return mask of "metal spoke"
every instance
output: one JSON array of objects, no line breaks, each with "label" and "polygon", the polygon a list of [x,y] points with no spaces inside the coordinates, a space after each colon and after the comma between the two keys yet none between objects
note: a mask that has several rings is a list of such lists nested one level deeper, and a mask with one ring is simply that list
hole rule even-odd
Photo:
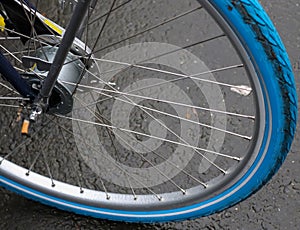
[{"label": "metal spoke", "polygon": [[[23,11],[27,19],[30,24],[31,28],[30,35],[30,39],[29,39],[30,41],[33,40],[34,35],[38,36],[37,35],[34,27],[34,25],[36,18],[36,14],[37,10],[32,11],[32,9],[26,5],[25,5],[23,1],[21,1],[21,4],[23,8]],[[34,14],[32,18],[32,14],[31,12],[35,13]],[[30,44],[31,43],[28,43],[28,49]],[[34,43],[35,48],[36,50],[35,41]],[[37,5],[38,3],[40,1],[37,1]],[[30,12],[28,15],[28,11]],[[27,55],[29,54],[28,52]]]},{"label": "metal spoke", "polygon": [[[185,144],[190,148],[194,150],[194,151],[205,159],[219,170],[223,173],[226,174],[226,170],[223,169],[217,165],[209,159],[203,154],[199,152],[199,151],[196,146],[191,146],[188,142],[181,137],[172,130],[159,120],[157,119],[151,114],[147,111],[142,108],[139,108],[153,119],[158,122],[161,126],[165,128],[177,138]],[[132,105],[137,106],[138,106],[137,104],[128,98],[125,98],[130,101]],[[151,138],[153,136],[149,135],[145,135]],[[109,87],[111,87],[110,85]],[[118,127],[117,129],[119,129]],[[120,130],[122,130],[121,128]],[[135,132],[134,130],[133,132]]]},{"label": "metal spoke", "polygon": [[[170,178],[163,172],[159,169],[150,161],[140,153],[138,151],[137,154],[147,162],[154,168],[163,176],[175,186],[182,191],[183,194],[185,194],[185,190],[178,185]],[[95,114],[93,111],[89,110],[90,113],[97,118],[98,121],[102,121],[105,120],[109,122],[109,120],[104,117],[100,114]],[[130,148],[134,151],[134,147],[129,144],[126,140],[119,135],[118,134],[114,134],[118,137]],[[164,158],[159,154],[154,151],[150,151],[152,152],[156,155],[163,159],[174,166],[174,164],[169,161],[165,158]],[[197,179],[195,180],[201,184],[201,185],[205,186],[205,184]],[[194,179],[196,177],[194,177],[186,172],[184,173]],[[80,103],[85,104],[80,99],[76,98]],[[134,140],[134,138],[129,135],[126,133],[124,133],[132,139]],[[143,144],[142,145],[149,150],[149,148]],[[179,169],[179,168],[180,167],[176,166],[177,169]],[[180,169],[182,171],[184,171],[184,169]],[[122,132],[124,132],[123,130]]]},{"label": "metal spoke", "polygon": [[[128,67],[134,67],[131,65],[141,65],[144,63],[157,58],[161,57],[178,52],[178,51],[187,49],[195,46],[198,45],[212,41],[220,38],[225,37],[225,34],[222,34],[206,39],[190,44],[173,50],[155,56],[144,60],[137,63],[131,64],[127,63]],[[64,65],[71,63],[82,58],[92,57],[91,58],[92,60],[96,60],[98,59],[93,56],[90,56],[96,53],[95,52],[91,52],[91,53],[84,55],[86,56],[81,56],[71,61],[64,63]],[[121,70],[124,70],[124,68],[116,68],[111,70],[100,72],[103,74],[104,74]]]},{"label": "metal spoke", "polygon": [[185,16],[195,12],[202,9],[202,6],[200,6],[190,10],[178,15],[166,20],[151,27],[137,33],[119,41],[112,43],[102,48],[98,49],[95,51],[93,51],[93,54],[100,52],[111,47],[119,44],[126,41],[136,37],[140,35],[155,29],[161,26],[169,23]]},{"label": "metal spoke", "polygon": [[30,166],[26,174],[28,177],[32,171],[32,170],[38,159],[41,155],[41,153],[40,151],[37,155],[36,153],[36,156]]},{"label": "metal spoke", "polygon": [[[22,54],[25,52],[23,51],[17,51],[13,52],[9,51],[9,53],[3,53],[4,56],[8,56],[11,55],[12,56],[13,55],[17,55]],[[36,50],[31,49],[33,50],[29,50],[29,52],[33,52]]]},{"label": "metal spoke", "polygon": [[22,63],[22,61],[11,52],[3,46],[1,44],[0,47],[4,50],[11,56],[20,63]]},{"label": "metal spoke", "polygon": [[[109,200],[110,198],[108,191],[102,179],[100,178],[102,177],[99,177],[102,187],[104,190],[106,195],[106,199]],[[85,139],[84,138],[83,142],[86,147],[88,147],[89,146]],[[78,126],[80,133],[82,133],[81,130],[81,128],[78,124]]]},{"label": "metal spoke", "polygon": [[[197,8],[192,10],[188,12],[186,12],[180,15],[166,21],[155,27],[154,28],[155,28],[162,25],[179,18],[191,13],[202,8],[203,7],[197,7]],[[151,117],[159,123],[168,130],[174,135],[178,138],[180,139],[187,144],[189,144],[188,143],[171,130],[154,117],[142,108],[139,108],[142,110]],[[221,168],[208,159],[208,158],[199,152],[197,151],[199,150],[194,149],[197,153],[203,156],[203,158],[204,158],[218,169],[225,174],[226,174],[226,171]],[[126,99],[130,101],[134,104],[136,104],[133,101],[127,98]],[[141,32],[143,33],[147,31],[148,30]],[[82,74],[82,78],[83,76],[83,72],[82,72],[81,76]],[[97,78],[98,79],[103,82],[101,79]],[[95,53],[93,49],[92,51],[94,53]],[[108,86],[112,88],[109,84]],[[151,31],[153,28],[153,26],[151,30],[150,28]],[[137,36],[138,34],[134,35]],[[105,81],[104,84],[106,84]],[[79,85],[75,86],[78,87],[78,86]],[[91,57],[90,55],[89,58]]]},{"label": "metal spoke", "polygon": [[[182,188],[175,182],[174,181],[174,180],[169,177],[163,172],[158,168],[150,161],[140,153],[137,153],[138,155],[148,163],[159,173],[164,177],[176,187],[184,194],[186,194],[186,191]],[[126,145],[133,150],[135,149],[127,142],[126,141],[126,140],[119,135],[117,135],[123,142]]]},{"label": "metal spoke", "polygon": [[[157,153],[156,152],[149,149],[146,145],[142,144],[144,148],[148,149],[149,150],[157,156],[170,164],[174,167],[178,169],[191,178],[197,182],[205,187],[207,187],[207,185],[196,178],[183,169],[171,162],[166,158],[162,155]],[[111,122],[109,120],[99,113],[95,113],[89,109],[88,110],[89,112],[99,120],[97,121],[106,120],[107,122]],[[229,158],[233,160],[237,160],[239,161],[240,159],[228,156],[228,155],[223,154],[219,154],[219,156],[223,156]],[[76,97],[75,98],[75,99],[85,106],[85,103]],[[207,152],[214,153],[216,154],[217,153],[209,150],[204,150]],[[116,127],[116,129],[117,129],[124,133],[124,130],[120,130],[122,129]],[[132,140],[134,138],[132,137],[125,132]],[[167,142],[169,141],[166,139],[162,139],[160,140],[166,140]],[[124,140],[123,139],[124,143],[129,144]],[[120,138],[121,138],[118,134],[117,136]],[[181,143],[176,143],[176,142],[174,143],[179,144]],[[101,117],[101,119],[98,118]],[[110,127],[108,126],[107,126],[108,128]],[[169,143],[173,143],[171,142],[169,142]],[[129,147],[133,148],[130,146],[129,146]],[[153,136],[148,136],[151,137]],[[142,154],[141,156],[143,157]],[[97,124],[99,124],[98,122]],[[140,134],[142,134],[141,132]]]},{"label": "metal spoke", "polygon": [[237,157],[233,157],[225,154],[219,153],[214,151],[193,146],[187,144],[174,141],[147,134],[127,129],[114,126],[86,120],[79,119],[77,118],[69,117],[57,114],[56,116],[64,119],[74,121],[96,126],[113,129],[118,129],[118,130],[142,136],[155,139],[169,143],[179,145],[185,147],[191,148],[196,150],[210,153],[215,154],[215,155],[225,157],[234,160],[240,161],[241,159]]},{"label": "metal spoke", "polygon": [[[101,95],[121,101],[127,103],[132,104],[137,107],[143,110],[149,110],[175,118],[189,122],[201,126],[226,133],[235,136],[248,140],[252,140],[252,137],[250,136],[243,135],[226,130],[202,123],[193,121],[192,120],[181,117],[163,112],[162,111],[143,106],[140,105],[135,103],[130,100],[131,101],[120,99],[122,98],[112,96],[104,93],[100,91],[112,92],[110,93],[116,93],[127,97],[126,99],[131,96],[135,97],[139,97],[135,95],[132,95],[113,90],[101,89],[102,90],[92,87],[90,87],[86,86],[86,88],[97,90],[95,92]],[[238,115],[238,116],[247,118],[251,119],[255,119],[254,118],[253,116],[243,115]],[[193,106],[189,105],[184,105],[187,107],[193,108],[197,109],[198,107]],[[73,85],[77,85],[77,84],[62,81],[60,82]],[[168,101],[152,99],[153,101],[166,102]],[[225,112],[219,111],[219,113],[228,114]],[[142,96],[138,98],[142,98],[146,99],[148,98]],[[233,113],[229,114],[232,115],[236,115]],[[206,111],[211,111],[208,109],[206,109]],[[91,104],[90,104],[86,106],[91,106]],[[219,110],[215,110],[215,113],[217,111]],[[211,112],[214,112],[212,109]],[[76,108],[74,109],[78,109],[80,108]],[[172,103],[173,102],[169,103],[172,104]],[[83,85],[78,85],[81,86]]]},{"label": "metal spoke", "polygon": [[20,100],[29,101],[30,99],[29,98],[17,97],[1,97],[0,95],[0,100]]},{"label": "metal spoke", "polygon": [[[191,178],[195,181],[204,186],[205,187],[207,187],[207,185],[187,172],[186,170],[181,168],[177,165],[170,161],[162,155],[157,153],[156,151],[151,150],[145,145],[141,143],[142,146],[146,149],[147,149],[154,154],[177,169]],[[95,113],[89,109],[88,109],[91,114],[96,117],[98,121],[104,124],[106,122],[110,123],[110,121],[100,114],[100,112],[98,109],[98,113]],[[167,177],[161,170],[156,170],[159,172],[169,180],[167,181],[170,181],[185,194],[185,190],[179,187],[172,179]],[[120,135],[116,134],[126,145],[134,151],[134,147],[132,146],[123,139]],[[137,153],[139,156],[145,160],[156,169],[156,166],[142,155],[141,153]],[[112,143],[114,147],[116,152],[118,152],[117,151],[114,145],[114,142],[110,133],[111,132],[108,132]],[[74,98],[79,101],[81,104],[85,105],[85,103],[76,97]],[[127,134],[128,133],[121,131],[124,133],[133,140],[135,141],[135,139],[131,136]],[[133,188],[131,188],[134,196],[135,196],[135,194]],[[106,128],[107,130],[109,129],[107,128]]]},{"label": "metal spoke", "polygon": [[[179,78],[168,81],[171,82],[177,81],[189,78],[195,80],[208,83],[215,84],[220,86],[238,89],[244,89],[244,87],[239,86],[220,82],[206,79],[202,78],[197,78],[197,76],[199,76],[207,74],[211,74],[211,73],[223,71],[231,69],[244,67],[244,65],[242,64],[238,64],[227,67],[225,67],[211,71],[211,70],[194,74],[190,75],[187,75],[179,73],[163,70],[158,69],[135,64],[132,64],[124,62],[110,60],[97,58],[94,58],[94,60],[110,63],[115,64],[124,65],[130,67],[134,67],[142,69],[160,73],[165,74],[176,76],[181,78]],[[151,87],[153,86],[148,86]]]},{"label": "metal spoke", "polygon": [[[1,41],[6,40],[20,40],[20,37],[0,37],[0,41],[3,40]],[[4,27],[3,29],[5,29]]]},{"label": "metal spoke", "polygon": [[[188,142],[179,136],[172,130],[159,120],[157,119],[147,111],[142,108],[139,108],[153,119],[158,122],[161,126],[165,128],[171,133],[184,143],[188,145],[189,145]],[[223,173],[226,174],[226,170],[223,169],[217,165],[209,159],[204,155],[199,152],[194,146],[190,146],[194,151],[200,155],[215,167]],[[96,76],[95,76],[99,81],[100,82],[104,84],[110,88],[111,88],[114,90],[115,90],[113,87],[105,82],[100,78]],[[124,96],[132,105],[137,106],[138,106],[135,102],[128,98],[129,97]],[[116,90],[117,92],[119,91],[117,90]],[[251,141],[251,138],[250,139]]]},{"label": "metal spoke", "polygon": [[[112,164],[124,173],[130,178],[131,178],[135,181],[141,185],[151,193],[159,200],[160,200],[163,198],[160,196],[151,189],[150,188],[150,187],[146,185],[141,181],[137,179],[134,175],[130,174],[125,170],[113,161],[112,161],[104,155],[102,156],[111,162]],[[87,143],[86,143],[85,138],[84,138],[79,134],[73,132],[69,130],[64,127],[60,126],[61,128],[72,135],[77,136],[82,142],[87,144],[87,146],[93,150],[94,151],[98,153],[99,150],[95,148]],[[65,118],[63,116],[57,115],[57,117]]]},{"label": "metal spoke", "polygon": [[[32,69],[25,70],[21,68],[14,66],[14,68],[18,71],[22,72],[23,73],[28,73],[28,72],[35,75],[37,77],[41,79],[43,79],[42,75],[41,77],[40,74],[36,72]],[[11,56],[20,63],[22,63],[22,61],[18,58],[15,56],[13,52],[11,52],[1,45],[0,44],[1,48],[2,48],[7,51],[7,54],[5,55],[9,55]],[[5,85],[0,83],[3,87]],[[15,92],[18,94],[16,91]]]},{"label": "metal spoke", "polygon": [[[113,3],[112,3],[109,11],[107,15],[106,16],[104,23],[103,23],[99,32],[90,53],[86,56],[88,57],[86,61],[84,62],[88,63],[90,61],[93,54],[93,51],[96,47],[100,39],[105,27],[109,17],[116,2],[116,0],[113,0]],[[80,82],[84,76],[85,71],[87,68],[85,65],[84,67],[81,71],[80,78],[79,76]],[[69,63],[64,63],[64,65],[68,64]],[[76,86],[76,90],[77,88],[79,86]],[[88,26],[87,29],[88,31]],[[75,89],[74,92],[76,91]],[[85,48],[87,48],[86,46]],[[87,40],[87,37],[86,38]]]},{"label": "metal spoke", "polygon": [[0,81],[0,86],[2,86],[2,87],[7,89],[11,92],[15,94],[20,94],[12,88],[6,85],[1,82]]},{"label": "metal spoke", "polygon": [[19,106],[13,105],[4,104],[0,104],[0,107],[4,107],[13,108],[19,108]]},{"label": "metal spoke", "polygon": [[[81,174],[79,173],[76,174],[77,180],[77,182],[80,188],[80,193],[83,193],[84,192],[83,187],[81,182],[82,178]],[[59,125],[58,128],[63,138],[63,140],[66,146],[67,146],[67,139],[64,133],[62,128]],[[75,167],[75,163],[73,159],[74,158],[69,159],[73,162],[71,164],[72,166],[74,171],[76,171]],[[57,121],[57,125],[59,122],[60,121]],[[56,124],[54,121],[53,122]]]},{"label": "metal spoke", "polygon": [[104,14],[94,19],[88,23],[88,26],[91,25],[96,22],[100,20],[105,17],[112,12],[113,12],[118,9],[122,7],[132,1],[133,0],[129,0],[117,6],[113,7],[113,9],[111,11]]},{"label": "metal spoke", "polygon": [[41,152],[44,159],[44,163],[46,167],[47,171],[51,181],[51,186],[54,187],[55,187],[55,185],[53,177],[48,163],[47,160],[46,156],[43,150]]},{"label": "metal spoke", "polygon": [[127,182],[128,182],[133,196],[134,200],[138,200],[136,199],[138,198],[133,187],[129,178],[127,174],[125,174]]},{"label": "metal spoke", "polygon": [[91,48],[92,52],[93,52],[93,51],[97,45],[105,28],[105,27],[107,24],[109,18],[114,7],[117,0],[113,0],[113,1],[109,10],[109,11],[105,17],[105,19],[103,23],[96,39],[92,49]]},{"label": "metal spoke", "polygon": [[[137,63],[131,64],[128,63],[128,65],[126,64],[128,67],[135,67],[132,65],[142,65],[143,63],[145,64],[154,59],[169,55],[177,52],[183,50],[205,43],[221,38],[225,36],[226,35],[222,34],[217,36],[216,36],[203,40],[187,45],[170,51],[168,52],[162,53],[144,60]],[[122,67],[120,68],[115,68],[110,70],[104,71],[101,72],[102,75],[113,72],[118,72],[125,69]],[[93,60],[97,60],[97,58],[93,58]],[[212,71],[211,73],[213,73]]]},{"label": "metal spoke", "polygon": [[47,127],[51,121],[52,120],[48,121],[45,125],[40,127],[37,131],[30,136],[30,138],[28,138],[24,141],[21,143],[11,151],[9,152],[11,153],[6,154],[0,162],[0,164],[5,160],[15,153],[18,150],[22,147],[32,142],[34,137],[38,135],[41,131]]},{"label": "metal spoke", "polygon": [[[248,115],[235,113],[224,111],[213,109],[198,106],[192,105],[166,100],[158,99],[140,95],[123,92],[112,90],[101,88],[94,87],[80,84],[78,84],[78,86],[83,88],[95,90],[94,91],[99,94],[105,95],[110,98],[116,98],[115,96],[107,95],[109,94],[105,94],[102,92],[112,93],[116,94],[120,96],[124,95],[129,97],[133,97],[157,102],[161,102],[170,104],[177,105],[189,108],[194,109],[215,113],[223,114],[233,116],[250,119],[255,119],[255,116]],[[87,105],[88,106],[92,106],[98,104],[98,103],[106,101],[108,99],[102,99],[97,101],[96,101]],[[60,82],[71,85],[77,85],[77,84],[69,82],[64,81],[60,81]],[[141,89],[136,89],[135,91],[141,91]],[[77,108],[73,108],[76,109],[80,109],[81,107]],[[129,92],[133,92],[134,91],[129,91]],[[144,89],[146,88],[141,88]]]},{"label": "metal spoke", "polygon": [[[34,26],[35,23],[37,18],[37,9],[39,1],[40,0],[38,0],[36,4],[37,4],[35,9],[33,9],[27,6],[21,1],[23,8],[24,13],[27,18],[27,19],[29,22],[31,27],[30,36],[29,40],[32,41],[36,51],[37,47],[36,42],[38,43],[39,47],[41,47],[41,51],[42,51],[46,60],[48,61],[48,58],[43,48],[41,40],[38,37],[38,35]],[[28,42],[27,56],[28,55],[29,55],[30,46],[30,42]],[[33,39],[33,38],[37,38],[38,39]],[[46,26],[45,24],[46,28],[49,28]],[[29,10],[29,14],[28,12]]]},{"label": "metal spoke", "polygon": [[[251,140],[252,138],[252,137],[228,131],[229,130],[220,129],[216,127],[202,123],[198,122],[185,118],[171,114],[155,109],[140,105],[137,104],[136,106],[141,109],[143,109],[147,110],[161,114],[187,122],[192,123],[199,126],[205,127],[210,129],[219,131],[235,136],[246,139],[247,140]],[[115,97],[104,93],[100,93],[100,92],[98,93],[107,97],[111,97],[112,98],[123,102],[128,104],[132,104],[131,103],[127,101],[120,98],[121,97]]]},{"label": "metal spoke", "polygon": [[[26,35],[10,29],[6,28],[5,27],[5,31],[7,31],[14,34],[19,35],[19,36],[27,39],[31,39],[33,41],[37,41],[35,42],[39,41],[41,45],[49,45],[51,44],[42,41],[35,38],[31,38],[31,37]],[[4,37],[3,40],[5,40]]]}]

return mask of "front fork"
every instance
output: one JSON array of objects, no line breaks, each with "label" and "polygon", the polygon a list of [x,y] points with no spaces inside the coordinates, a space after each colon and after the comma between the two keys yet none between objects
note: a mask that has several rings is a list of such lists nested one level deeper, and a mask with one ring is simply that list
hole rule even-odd
[{"label": "front fork", "polygon": [[47,76],[43,82],[40,90],[38,95],[35,99],[33,109],[31,113],[30,118],[34,121],[41,112],[47,110],[49,103],[49,99],[52,93],[54,87],[58,78],[60,72],[64,64],[66,58],[70,50],[76,36],[77,32],[83,23],[89,7],[91,0],[78,0],[77,4],[73,13],[70,21],[66,29],[61,42]]}]

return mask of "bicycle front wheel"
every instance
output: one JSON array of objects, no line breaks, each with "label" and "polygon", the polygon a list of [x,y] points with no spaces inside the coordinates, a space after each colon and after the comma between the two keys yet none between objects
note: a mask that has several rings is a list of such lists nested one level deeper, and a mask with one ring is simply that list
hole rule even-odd
[{"label": "bicycle front wheel", "polygon": [[[294,80],[287,54],[273,25],[263,9],[256,0],[220,0],[108,1],[93,1],[85,21],[69,54],[50,101],[50,108],[33,126],[29,137],[20,136],[20,110],[27,111],[28,105],[19,105],[20,96],[5,79],[0,80],[1,152],[0,180],[3,186],[27,197],[55,207],[85,215],[121,221],[144,222],[154,222],[184,219],[212,214],[235,204],[252,194],[265,184],[279,168],[289,150],[294,135],[297,117],[297,102]],[[19,4],[30,22],[29,33],[18,29],[18,20],[14,20],[15,11],[10,11],[11,1],[2,1],[3,8],[14,24],[14,29],[5,27],[1,41],[1,50],[32,88],[39,90],[38,84],[47,76],[47,71],[35,67],[25,68],[18,63],[24,56],[37,57],[51,62],[60,43],[65,21],[68,16],[66,7],[64,17],[59,17],[61,11],[49,9],[48,1],[36,2],[36,7],[44,12],[53,12],[52,20],[62,19],[55,24],[34,10],[30,9],[24,4]]]}]

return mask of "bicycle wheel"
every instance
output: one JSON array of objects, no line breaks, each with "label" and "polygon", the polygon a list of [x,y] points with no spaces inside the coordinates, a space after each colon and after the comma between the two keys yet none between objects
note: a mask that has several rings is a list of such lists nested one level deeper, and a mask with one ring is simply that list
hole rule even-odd
[{"label": "bicycle wheel", "polygon": [[[275,29],[268,17],[257,1],[219,0],[110,1],[93,1],[84,23],[68,56],[50,100],[50,110],[39,117],[36,123],[31,125],[30,136],[21,136],[19,121],[30,107],[24,98],[20,107],[21,98],[5,79],[0,80],[1,142],[0,150],[1,156],[0,179],[3,186],[24,196],[58,208],[89,216],[121,221],[152,222],[177,220],[208,215],[224,209],[246,198],[264,185],[279,168],[290,148],[295,130],[297,115],[297,102],[294,80],[287,54]],[[70,1],[64,10],[66,17],[61,17],[61,9],[50,0],[33,3],[40,12],[47,12],[55,24],[24,3],[19,5],[21,9],[20,13],[6,1],[2,1],[3,9],[13,24],[5,27],[1,41],[2,52],[13,64],[30,86],[36,91],[47,74],[47,67],[41,66],[42,60],[29,67],[36,58],[51,62],[60,43],[60,38],[67,17],[67,9],[74,6]],[[17,28],[20,21],[30,20],[29,27],[25,32]],[[29,63],[26,68],[18,63],[25,55]]]}]

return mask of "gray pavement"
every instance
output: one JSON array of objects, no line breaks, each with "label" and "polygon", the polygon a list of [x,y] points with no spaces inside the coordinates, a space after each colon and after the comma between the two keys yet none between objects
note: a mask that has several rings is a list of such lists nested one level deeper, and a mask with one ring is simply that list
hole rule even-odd
[{"label": "gray pavement", "polygon": [[[76,215],[50,208],[0,189],[1,196],[0,203],[0,229],[105,229],[212,229],[243,229],[247,230],[262,229],[284,229],[295,230],[300,228],[300,158],[299,154],[300,150],[300,135],[296,133],[296,137],[289,155],[279,173],[261,190],[253,196],[245,201],[227,210],[209,217],[201,218],[189,221],[152,225],[127,224],[89,218]],[[294,68],[297,85],[298,94],[300,94],[300,6],[299,0],[260,0],[274,22],[283,39],[291,59]]]}]

